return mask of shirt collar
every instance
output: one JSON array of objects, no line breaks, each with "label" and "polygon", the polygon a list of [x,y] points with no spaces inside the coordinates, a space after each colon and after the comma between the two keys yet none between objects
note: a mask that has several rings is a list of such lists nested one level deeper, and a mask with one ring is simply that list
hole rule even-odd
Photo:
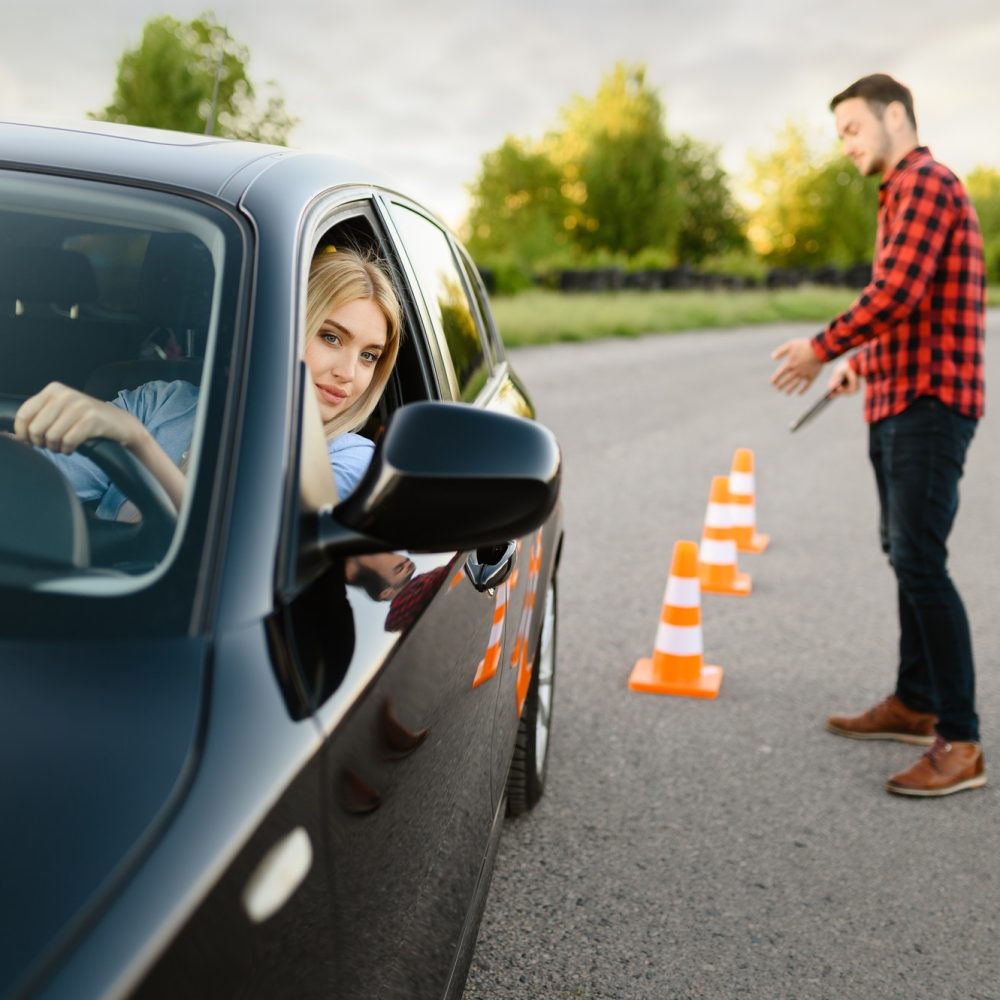
[{"label": "shirt collar", "polygon": [[900,174],[920,160],[931,156],[929,148],[925,146],[917,146],[904,155],[886,175],[880,185],[880,193],[884,193]]}]

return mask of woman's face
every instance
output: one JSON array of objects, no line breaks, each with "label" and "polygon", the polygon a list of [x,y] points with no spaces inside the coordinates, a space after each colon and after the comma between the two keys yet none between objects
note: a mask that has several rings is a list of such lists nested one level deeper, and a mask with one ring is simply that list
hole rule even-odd
[{"label": "woman's face", "polygon": [[371,382],[380,356],[385,349],[388,326],[382,311],[372,299],[357,299],[339,307],[328,314],[315,336],[311,338],[304,353],[324,423],[346,412],[360,397]]}]

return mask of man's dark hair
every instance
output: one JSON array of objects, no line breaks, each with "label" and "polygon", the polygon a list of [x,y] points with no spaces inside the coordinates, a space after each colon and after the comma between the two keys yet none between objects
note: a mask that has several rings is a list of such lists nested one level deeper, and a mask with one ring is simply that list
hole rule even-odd
[{"label": "man's dark hair", "polygon": [[878,73],[863,77],[835,96],[830,103],[831,112],[842,102],[854,98],[864,98],[877,116],[881,118],[885,108],[889,104],[897,101],[901,103],[914,130],[917,128],[912,95],[909,89],[887,74]]}]

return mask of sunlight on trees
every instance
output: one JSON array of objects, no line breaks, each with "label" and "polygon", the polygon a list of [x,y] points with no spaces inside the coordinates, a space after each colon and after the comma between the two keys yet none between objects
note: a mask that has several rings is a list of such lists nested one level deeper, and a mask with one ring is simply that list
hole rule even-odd
[{"label": "sunlight on trees", "polygon": [[744,219],[718,161],[718,151],[687,136],[669,137],[664,124],[664,108],[658,95],[647,83],[643,66],[620,63],[602,80],[594,97],[575,96],[558,114],[556,126],[537,142],[508,136],[500,147],[484,154],[478,178],[471,186],[472,202],[465,233],[471,252],[507,277],[502,284],[528,283],[531,271],[550,266],[628,260],[638,267],[669,266],[681,260],[699,262],[710,256],[745,251]]},{"label": "sunlight on trees", "polygon": [[852,164],[834,149],[821,155],[815,152],[803,128],[790,121],[776,136],[776,145],[767,153],[749,155],[751,175],[749,186],[757,205],[751,212],[747,232],[754,249],[768,262],[780,266],[815,266],[825,263],[848,265],[869,259],[874,251],[879,178],[862,178]]},{"label": "sunlight on trees", "polygon": [[985,259],[988,279],[995,282],[1000,281],[1000,170],[981,166],[971,172],[967,179],[968,192],[978,215],[983,234]]}]

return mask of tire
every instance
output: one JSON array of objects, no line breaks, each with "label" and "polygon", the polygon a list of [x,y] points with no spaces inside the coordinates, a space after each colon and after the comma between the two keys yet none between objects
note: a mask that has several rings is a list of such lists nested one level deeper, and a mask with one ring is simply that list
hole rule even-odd
[{"label": "tire", "polygon": [[518,728],[513,755],[507,779],[507,816],[519,816],[531,810],[541,798],[544,791],[551,727],[556,661],[557,619],[557,602],[556,583],[554,578],[548,585],[542,628],[528,690]]}]

